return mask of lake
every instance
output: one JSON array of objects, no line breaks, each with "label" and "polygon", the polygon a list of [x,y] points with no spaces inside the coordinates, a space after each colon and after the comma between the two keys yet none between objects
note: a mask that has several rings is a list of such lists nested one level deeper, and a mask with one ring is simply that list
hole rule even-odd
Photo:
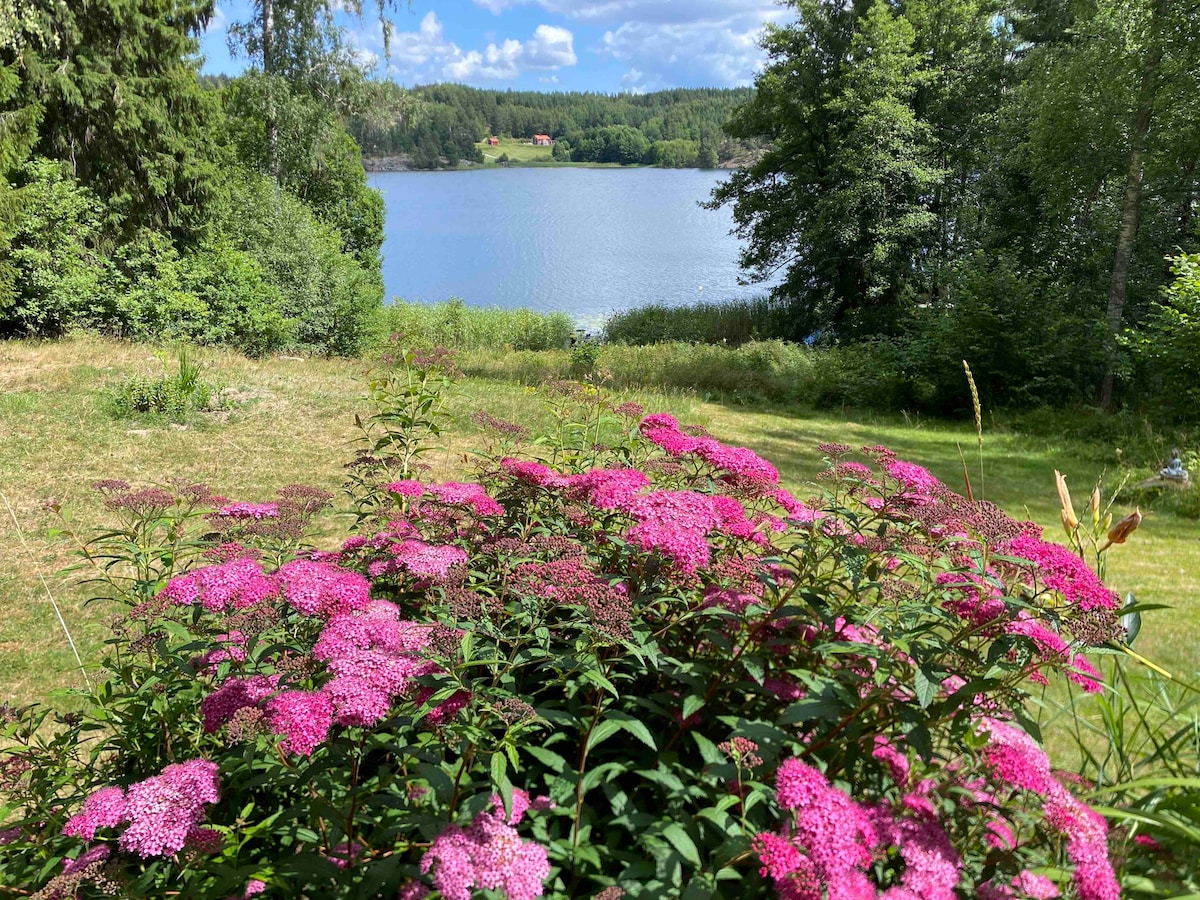
[{"label": "lake", "polygon": [[738,240],[729,233],[733,223],[729,208],[709,212],[698,205],[728,173],[708,170],[563,168],[492,169],[455,172],[376,173],[369,176],[370,184],[382,192],[386,207],[383,272],[387,297],[428,303],[458,296],[471,305],[568,312],[582,328],[597,329],[611,312],[654,302],[672,305],[750,297],[765,293],[765,287],[738,285]]}]

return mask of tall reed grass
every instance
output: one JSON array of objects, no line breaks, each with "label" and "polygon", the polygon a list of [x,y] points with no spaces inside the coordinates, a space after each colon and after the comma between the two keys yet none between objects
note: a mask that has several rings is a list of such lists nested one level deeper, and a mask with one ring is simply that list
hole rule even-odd
[{"label": "tall reed grass", "polygon": [[786,304],[765,296],[747,299],[724,302],[702,302],[676,307],[652,304],[614,314],[605,323],[605,336],[610,343],[641,345],[676,341],[739,345],[755,340],[781,339],[789,336]]},{"label": "tall reed grass", "polygon": [[441,346],[456,350],[501,350],[508,349],[534,351],[564,348],[570,341],[574,328],[571,318],[563,312],[540,313],[525,309],[509,309],[469,306],[461,299],[453,298],[446,302],[430,304],[412,303],[397,300],[381,308],[375,322],[376,344],[383,345],[391,333],[402,333],[410,345]]}]

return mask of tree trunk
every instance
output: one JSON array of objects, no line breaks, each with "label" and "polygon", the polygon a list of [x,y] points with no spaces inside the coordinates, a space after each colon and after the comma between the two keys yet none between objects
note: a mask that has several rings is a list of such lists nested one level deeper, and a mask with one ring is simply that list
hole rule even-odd
[{"label": "tree trunk", "polygon": [[1116,343],[1121,328],[1129,269],[1138,228],[1144,172],[1144,158],[1153,114],[1157,82],[1157,71],[1162,59],[1161,23],[1167,12],[1168,0],[1154,0],[1149,31],[1149,45],[1146,49],[1133,131],[1131,138],[1121,221],[1109,291],[1106,317],[1107,329],[1105,371],[1098,393],[1099,405],[1107,411],[1112,408]]},{"label": "tree trunk", "polygon": [[278,178],[278,126],[276,118],[274,78],[275,72],[274,44],[275,40],[274,0],[262,0],[262,49],[263,71],[266,78],[267,96],[267,105],[264,126],[268,157],[267,162],[269,175]]}]

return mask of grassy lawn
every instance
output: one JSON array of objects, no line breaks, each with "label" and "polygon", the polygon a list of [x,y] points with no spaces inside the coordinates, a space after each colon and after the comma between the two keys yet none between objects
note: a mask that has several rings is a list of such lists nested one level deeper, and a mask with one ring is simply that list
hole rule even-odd
[{"label": "grassy lawn", "polygon": [[547,163],[552,161],[552,146],[534,146],[526,140],[507,138],[501,138],[498,146],[489,146],[485,140],[476,145],[484,155],[485,162],[491,164],[496,162],[501,155],[507,154],[511,162],[520,163],[536,162]]},{"label": "grassy lawn", "polygon": [[[208,381],[224,386],[237,403],[228,411],[200,416],[184,427],[157,420],[115,419],[105,406],[110,387],[131,374],[166,374],[175,362],[171,353],[89,337],[46,343],[0,342],[0,487],[21,529],[0,503],[0,701],[25,702],[81,680],[46,593],[55,595],[86,661],[96,661],[112,609],[99,602],[85,607],[86,591],[56,572],[72,561],[70,545],[50,538],[55,519],[45,506],[51,499],[70,509],[83,529],[103,523],[103,507],[90,484],[99,478],[122,478],[143,487],[176,476],[203,481],[230,498],[263,502],[284,484],[300,482],[338,492],[343,464],[350,456],[354,414],[365,412],[361,361],[306,359],[253,360],[214,350],[196,351]],[[883,443],[961,490],[960,443],[967,457],[975,492],[1044,525],[1051,540],[1061,535],[1052,470],[1064,471],[1081,507],[1100,470],[1102,451],[1010,434],[984,434],[984,482],[980,485],[972,426],[702,401],[686,392],[622,392],[652,411],[671,411],[683,421],[703,424],[723,441],[745,444],[775,462],[789,487],[799,490],[822,467],[816,443],[834,440],[854,445]],[[1197,615],[1200,610],[1200,522],[1151,514],[1127,545],[1113,549],[1108,580],[1114,589],[1175,607],[1147,615],[1137,649],[1174,670],[1189,674],[1200,668]],[[452,404],[459,421],[444,436],[443,447],[427,458],[440,478],[461,477],[463,454],[478,445],[478,432],[466,419],[476,409],[546,430],[553,422],[536,390],[511,381],[473,377],[460,382]],[[332,513],[324,526],[336,535],[342,524]]]}]

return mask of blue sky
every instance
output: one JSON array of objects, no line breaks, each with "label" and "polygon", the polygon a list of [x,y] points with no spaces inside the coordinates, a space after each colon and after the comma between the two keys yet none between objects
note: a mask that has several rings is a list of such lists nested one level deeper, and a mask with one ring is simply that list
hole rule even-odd
[{"label": "blue sky", "polygon": [[[362,22],[344,16],[349,39],[364,61],[373,62],[378,72],[404,85],[449,81],[500,89],[620,91],[644,92],[674,87],[735,86],[750,84],[764,57],[757,41],[764,22],[782,22],[788,14],[771,0],[439,0],[414,0],[391,15],[395,27],[389,56],[384,53],[382,29],[369,13]],[[228,24],[250,18],[251,0],[218,0],[217,12],[202,42],[206,73],[238,73],[245,61],[231,58],[224,33]]]}]

